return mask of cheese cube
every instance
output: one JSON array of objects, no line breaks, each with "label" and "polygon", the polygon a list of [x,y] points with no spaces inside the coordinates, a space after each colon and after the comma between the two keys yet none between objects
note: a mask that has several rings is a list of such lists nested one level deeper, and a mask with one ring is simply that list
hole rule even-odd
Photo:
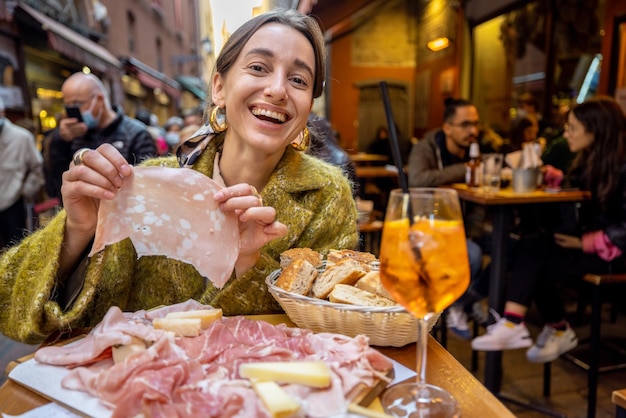
[{"label": "cheese cube", "polygon": [[112,347],[112,355],[114,363],[117,364],[124,361],[124,359],[134,353],[146,350],[146,346],[143,340],[133,336],[130,344],[118,345]]},{"label": "cheese cube", "polygon": [[153,320],[153,328],[174,332],[176,336],[191,337],[198,336],[202,330],[200,318],[157,318]]},{"label": "cheese cube", "polygon": [[241,364],[239,370],[240,376],[251,379],[256,379],[266,381],[274,381],[284,383],[294,383],[319,388],[324,388],[330,386],[331,382],[331,376],[329,367],[323,361],[298,361],[294,362],[258,362]]},{"label": "cheese cube", "polygon": [[166,315],[166,318],[201,318],[201,325],[202,329],[207,329],[211,323],[222,318],[222,309],[205,309],[203,310],[195,310],[180,312],[171,312]]},{"label": "cheese cube", "polygon": [[290,416],[300,409],[300,403],[283,390],[277,383],[270,381],[257,381],[253,380],[251,383],[255,391],[270,413],[273,418],[285,418]]}]

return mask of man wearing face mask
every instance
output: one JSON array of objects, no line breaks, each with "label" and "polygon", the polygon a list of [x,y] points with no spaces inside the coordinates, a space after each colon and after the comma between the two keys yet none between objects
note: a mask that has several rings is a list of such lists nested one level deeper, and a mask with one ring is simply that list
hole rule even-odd
[{"label": "man wearing face mask", "polygon": [[105,143],[109,143],[119,150],[129,163],[136,164],[147,158],[157,156],[157,150],[151,135],[143,124],[123,114],[120,109],[112,108],[103,84],[99,78],[92,74],[85,74],[80,72],[72,75],[62,85],[63,100],[67,110],[74,108],[79,110],[79,114],[73,114],[61,120],[51,139],[48,155],[50,160],[47,165],[50,171],[46,173],[48,181],[52,182],[57,195],[52,197],[61,197],[60,189],[62,173],[67,170],[71,161],[73,154],[81,148],[89,148],[94,149]]},{"label": "man wearing face mask", "polygon": [[184,122],[182,118],[177,116],[171,116],[166,122],[164,126],[165,132],[165,139],[167,143],[170,148],[170,152],[175,153],[175,151],[181,141],[180,135],[181,131],[184,127]]}]

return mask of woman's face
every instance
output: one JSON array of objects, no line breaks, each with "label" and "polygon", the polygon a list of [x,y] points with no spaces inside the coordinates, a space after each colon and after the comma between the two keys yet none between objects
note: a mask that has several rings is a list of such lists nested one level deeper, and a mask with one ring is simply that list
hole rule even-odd
[{"label": "woman's face", "polygon": [[524,129],[524,142],[533,142],[537,140],[538,130],[538,126],[535,124],[533,124]]},{"label": "woman's face", "polygon": [[570,112],[568,116],[568,121],[565,127],[564,135],[572,152],[577,152],[587,148],[593,143],[594,137],[592,133],[586,131],[582,123],[575,116],[573,112]]},{"label": "woman's face", "polygon": [[252,36],[243,48],[236,61],[226,74],[216,74],[213,79],[213,101],[216,105],[225,107],[229,128],[226,134],[226,140],[237,140],[250,147],[269,154],[283,152],[285,147],[296,139],[305,126],[313,101],[313,88],[315,61],[312,45],[300,32],[287,26],[275,23],[270,23],[263,26]]}]

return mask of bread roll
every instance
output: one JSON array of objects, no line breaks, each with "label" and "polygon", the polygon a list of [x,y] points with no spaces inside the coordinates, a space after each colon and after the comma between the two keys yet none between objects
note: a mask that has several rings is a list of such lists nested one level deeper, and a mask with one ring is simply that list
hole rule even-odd
[{"label": "bread roll", "polygon": [[327,258],[327,266],[331,266],[337,263],[343,259],[348,258],[354,259],[361,262],[365,264],[370,264],[375,261],[378,261],[375,255],[368,252],[363,252],[345,249],[341,250],[332,250],[328,253]]},{"label": "bread roll", "polygon": [[318,276],[318,271],[311,263],[304,259],[296,259],[283,270],[275,285],[287,291],[307,296],[310,292],[313,285],[314,281]]},{"label": "bread roll", "polygon": [[280,258],[280,262],[281,268],[285,268],[295,260],[300,259],[305,259],[315,267],[321,266],[322,262],[322,254],[309,248],[292,248],[281,253]]},{"label": "bread roll", "polygon": [[377,271],[371,271],[364,276],[356,282],[355,287],[378,295],[384,297],[388,299],[393,300],[393,298],[389,292],[385,289],[380,280],[380,272],[376,270]]},{"label": "bread roll", "polygon": [[394,306],[397,304],[391,300],[352,286],[340,284],[337,284],[329,295],[329,300],[332,302],[350,304],[360,306],[383,307],[389,307]]},{"label": "bread roll", "polygon": [[313,283],[312,292],[314,297],[322,299],[326,299],[330,293],[337,284],[343,284],[352,285],[365,274],[370,271],[370,267],[352,258],[345,258],[325,270]]}]

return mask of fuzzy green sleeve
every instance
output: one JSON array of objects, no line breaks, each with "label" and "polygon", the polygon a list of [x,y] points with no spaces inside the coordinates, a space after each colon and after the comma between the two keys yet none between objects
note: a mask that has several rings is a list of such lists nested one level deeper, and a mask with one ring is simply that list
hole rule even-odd
[{"label": "fuzzy green sleeve", "polygon": [[57,303],[53,301],[56,289],[56,274],[60,252],[64,234],[65,220],[65,213],[61,212],[46,225],[46,226],[27,237],[18,245],[8,249],[0,259],[0,331],[10,338],[30,343],[40,342],[54,330],[70,328],[70,324],[62,313]]}]

